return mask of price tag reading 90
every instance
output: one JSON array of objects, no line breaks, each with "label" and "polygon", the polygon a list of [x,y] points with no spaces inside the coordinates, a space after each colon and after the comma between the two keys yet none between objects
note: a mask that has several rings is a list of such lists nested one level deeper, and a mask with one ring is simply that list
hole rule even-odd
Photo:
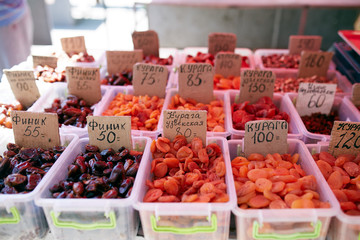
[{"label": "price tag reading 90", "polygon": [[356,122],[335,121],[331,134],[328,152],[336,157],[342,154],[353,154],[357,155],[360,151],[360,123]]}]

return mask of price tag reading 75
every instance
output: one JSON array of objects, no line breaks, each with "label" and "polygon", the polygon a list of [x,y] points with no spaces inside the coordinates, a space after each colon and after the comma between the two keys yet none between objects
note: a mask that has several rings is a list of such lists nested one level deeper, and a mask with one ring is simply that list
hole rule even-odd
[{"label": "price tag reading 75", "polygon": [[336,157],[342,154],[353,154],[357,155],[360,151],[360,123],[356,122],[335,121],[332,129],[328,152]]}]

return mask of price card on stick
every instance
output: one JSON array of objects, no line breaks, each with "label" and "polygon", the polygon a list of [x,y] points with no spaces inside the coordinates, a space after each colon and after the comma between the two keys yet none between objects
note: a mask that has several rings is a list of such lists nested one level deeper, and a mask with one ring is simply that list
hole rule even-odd
[{"label": "price card on stick", "polygon": [[352,90],[352,94],[351,99],[354,105],[356,106],[360,106],[360,83],[355,83],[354,85],[353,83]]},{"label": "price card on stick", "polygon": [[240,76],[240,72],[242,60],[241,55],[232,53],[217,53],[215,57],[215,74],[220,74],[225,77],[234,76]]},{"label": "price card on stick", "polygon": [[241,72],[241,82],[239,98],[238,102],[241,103],[245,101],[250,101],[251,104],[257,102],[257,100],[264,96],[267,96],[273,99],[274,85],[276,78],[275,73],[271,71],[257,70],[245,70]]},{"label": "price card on stick", "polygon": [[142,49],[143,51],[144,56],[152,56],[159,57],[159,40],[158,35],[155,31],[151,30],[147,30],[149,31],[143,31],[139,32],[137,31],[133,32],[132,37],[134,48],[135,49]]},{"label": "price card on stick", "polygon": [[327,72],[334,53],[330,52],[319,52],[303,51],[301,55],[300,63],[299,68],[298,77],[311,77],[315,75],[320,76],[327,76]]},{"label": "price card on stick", "polygon": [[331,154],[336,157],[342,154],[352,154],[356,155],[360,153],[360,123],[358,122],[335,121],[332,129],[329,146],[328,151]]},{"label": "price card on stick", "polygon": [[218,52],[234,52],[236,47],[236,43],[237,39],[236,34],[230,33],[212,33],[208,35],[208,53],[209,53],[215,56]]},{"label": "price card on stick", "polygon": [[106,51],[107,65],[107,71],[109,75],[116,74],[124,72],[129,72],[133,70],[133,65],[139,62],[142,62],[143,58],[143,54],[142,50],[135,50],[133,51]]},{"label": "price card on stick", "polygon": [[289,54],[301,54],[302,51],[319,51],[321,47],[322,40],[322,36],[312,35],[291,35],[289,38],[289,43],[288,47],[289,51]]},{"label": "price card on stick", "polygon": [[252,153],[259,153],[265,155],[269,153],[271,154],[276,153],[285,154],[288,150],[287,140],[288,128],[288,123],[284,120],[260,120],[256,121],[250,121],[245,124],[244,147],[244,152],[246,157]]},{"label": "price card on stick", "polygon": [[157,96],[161,98],[165,98],[165,92],[168,76],[168,71],[166,67],[158,65],[141,63],[137,63],[134,67],[133,72],[133,86],[135,95],[142,95]]},{"label": "price card on stick", "polygon": [[69,94],[74,95],[85,100],[88,104],[92,105],[100,101],[101,97],[100,77],[99,68],[93,68],[71,67],[66,67],[66,77],[68,82],[68,86]]},{"label": "price card on stick", "polygon": [[83,52],[84,53],[88,51],[86,49],[84,36],[76,36],[78,37],[74,37],[62,38],[60,39],[63,51],[69,55],[70,56],[74,55],[72,54],[77,54],[81,52]]},{"label": "price card on stick", "polygon": [[9,70],[5,70],[3,71],[6,76],[9,83],[12,91],[15,97],[25,108],[29,108],[40,96],[40,94],[37,86],[35,82],[35,79],[34,72],[30,70],[31,71],[19,71]]},{"label": "price card on stick", "polygon": [[309,83],[300,83],[298,92],[298,96],[296,102],[296,108],[300,116],[304,116],[319,112],[325,114],[329,114],[331,110],[334,100],[337,84],[331,84]]},{"label": "price card on stick", "polygon": [[43,113],[20,111],[12,111],[10,116],[11,116],[12,123],[15,141],[15,143],[23,147],[39,147],[45,149],[60,145],[59,125],[58,121],[58,117],[56,113]]},{"label": "price card on stick", "polygon": [[172,141],[178,135],[184,135],[189,143],[194,137],[198,137],[202,140],[205,145],[206,143],[207,119],[207,111],[203,110],[196,111],[194,110],[164,110],[163,127],[163,136],[171,140]]},{"label": "price card on stick", "polygon": [[213,89],[214,73],[213,68],[211,64],[203,63],[190,63],[188,64],[181,64],[179,68],[179,95],[184,98],[191,98],[199,102],[204,103],[208,103],[213,100]]},{"label": "price card on stick", "polygon": [[40,56],[32,55],[33,61],[33,68],[36,68],[38,66],[48,66],[52,68],[56,68],[57,66],[57,61],[58,61],[57,57],[53,56]]},{"label": "price card on stick", "polygon": [[129,149],[132,149],[131,130],[131,116],[88,116],[87,119],[88,124],[89,144],[97,146],[102,150],[109,148],[112,148],[116,150],[123,146]]}]

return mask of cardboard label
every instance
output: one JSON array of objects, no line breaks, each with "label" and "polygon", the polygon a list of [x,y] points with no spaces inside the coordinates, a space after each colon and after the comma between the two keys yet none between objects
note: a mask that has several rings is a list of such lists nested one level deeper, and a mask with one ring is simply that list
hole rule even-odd
[{"label": "cardboard label", "polygon": [[300,116],[310,115],[314,113],[320,112],[324,114],[329,114],[331,110],[334,100],[337,84],[330,84],[308,83],[300,83],[298,92],[298,96],[296,102],[296,108]]},{"label": "cardboard label", "polygon": [[135,50],[133,51],[106,51],[107,65],[107,71],[109,75],[116,74],[124,72],[131,72],[133,69],[133,65],[139,62],[142,62],[143,58],[143,55],[142,50]]},{"label": "cardboard label", "polygon": [[327,72],[334,53],[332,52],[315,52],[303,51],[301,55],[300,63],[299,68],[298,77],[311,77],[315,75],[320,76],[327,76]]},{"label": "cardboard label", "polygon": [[244,147],[245,157],[253,153],[259,153],[263,155],[277,153],[283,154],[287,153],[288,149],[287,141],[288,127],[288,123],[284,120],[261,120],[257,121],[250,121],[245,124]]},{"label": "cardboard label", "polygon": [[86,48],[84,36],[78,36],[76,37],[60,38],[63,51],[67,53],[70,56],[77,54],[81,52],[85,53],[87,51]]},{"label": "cardboard label", "polygon": [[129,149],[132,149],[131,130],[131,116],[87,116],[88,128],[89,139],[89,143],[98,147],[102,150],[110,148],[117,150],[123,146]]},{"label": "cardboard label", "polygon": [[236,43],[237,39],[236,34],[230,33],[212,33],[208,35],[208,53],[209,53],[215,56],[218,52],[234,52],[236,47]]},{"label": "cardboard label", "polygon": [[38,147],[46,149],[51,148],[55,146],[60,146],[61,142],[60,141],[59,128],[58,117],[56,113],[40,113],[36,112],[16,111],[12,111],[10,116],[12,121],[13,130],[15,141],[15,143],[23,147]]},{"label": "cardboard label", "polygon": [[152,56],[159,57],[159,40],[158,35],[155,31],[151,30],[147,30],[149,31],[136,32],[138,31],[133,32],[132,37],[133,42],[134,46],[134,49],[142,49],[143,51],[144,56]]},{"label": "cardboard label", "polygon": [[29,108],[40,96],[40,94],[37,86],[35,82],[35,79],[34,72],[30,70],[31,71],[21,71],[5,70],[3,71],[7,78],[10,85],[12,91],[15,97],[25,108]]},{"label": "cardboard label", "polygon": [[266,96],[273,98],[274,86],[276,78],[275,73],[271,71],[259,70],[244,70],[241,74],[241,82],[239,98],[239,103],[246,101],[250,101],[251,104],[257,102],[261,97]]},{"label": "cardboard label", "polygon": [[204,110],[199,111],[189,110],[164,110],[163,127],[163,136],[171,140],[172,141],[178,135],[184,135],[189,143],[194,137],[198,137],[202,140],[205,145],[206,143],[207,119],[207,112]]},{"label": "cardboard label", "polygon": [[218,53],[215,58],[215,74],[220,74],[224,77],[235,76],[240,76],[240,72],[242,61],[241,55],[232,53]]},{"label": "cardboard label", "polygon": [[179,76],[178,80],[179,88],[179,95],[184,98],[191,98],[199,102],[204,103],[208,103],[213,100],[213,90],[214,72],[213,68],[211,64],[203,63],[191,63],[187,64],[181,64],[179,68]]},{"label": "cardboard label", "polygon": [[58,61],[57,57],[53,56],[38,56],[32,55],[33,61],[33,68],[36,68],[38,66],[48,66],[52,68],[56,68],[57,66],[57,61]]},{"label": "cardboard label", "polygon": [[92,105],[100,101],[101,97],[100,77],[99,68],[93,68],[71,67],[66,67],[66,76],[68,84],[67,83],[69,94],[74,95],[85,100],[88,104]]},{"label": "cardboard label", "polygon": [[165,92],[168,76],[168,71],[166,66],[155,65],[153,64],[138,63],[134,66],[133,73],[133,81],[134,95],[142,95],[157,96],[161,98],[165,98]]},{"label": "cardboard label", "polygon": [[335,121],[332,129],[329,146],[328,151],[331,154],[336,157],[342,154],[352,154],[357,155],[360,151],[360,123],[358,122]]},{"label": "cardboard label", "polygon": [[356,83],[354,84],[353,85],[352,90],[352,94],[351,99],[354,105],[356,106],[360,106],[360,83]]},{"label": "cardboard label", "polygon": [[302,51],[319,51],[321,47],[322,40],[322,36],[312,35],[293,35],[289,37],[289,43],[288,47],[289,51],[289,54],[301,54]]}]

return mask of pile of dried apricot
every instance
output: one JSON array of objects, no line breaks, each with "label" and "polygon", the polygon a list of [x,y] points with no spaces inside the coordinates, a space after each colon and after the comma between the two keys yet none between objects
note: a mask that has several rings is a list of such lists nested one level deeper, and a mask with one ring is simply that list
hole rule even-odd
[{"label": "pile of dried apricot", "polygon": [[230,76],[226,78],[224,77],[220,74],[215,74],[214,79],[214,90],[219,90],[236,89],[240,89],[240,83],[241,81],[240,76]]},{"label": "pile of dried apricot", "polygon": [[225,182],[225,178],[226,170],[223,155],[220,146],[215,143],[208,144],[207,146],[203,146],[201,138],[194,138],[189,144],[184,136],[179,135],[171,142],[168,138],[160,137],[152,142],[151,151],[153,158],[151,165],[151,172],[154,174],[152,180],[147,180],[146,184],[149,188],[143,199],[144,202],[225,202],[229,201],[229,197],[226,191],[227,186]]}]

